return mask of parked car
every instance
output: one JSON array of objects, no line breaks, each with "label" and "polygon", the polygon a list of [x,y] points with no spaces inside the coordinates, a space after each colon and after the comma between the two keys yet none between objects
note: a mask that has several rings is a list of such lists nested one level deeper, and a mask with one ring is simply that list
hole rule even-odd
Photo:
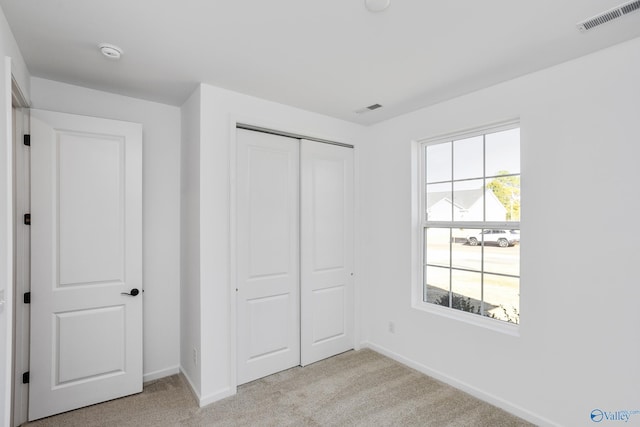
[{"label": "parked car", "polygon": [[476,246],[482,242],[486,244],[496,244],[501,247],[505,247],[512,246],[520,242],[520,234],[519,230],[503,230],[488,229],[484,230],[481,230],[474,234],[467,236],[467,243],[472,246]]}]

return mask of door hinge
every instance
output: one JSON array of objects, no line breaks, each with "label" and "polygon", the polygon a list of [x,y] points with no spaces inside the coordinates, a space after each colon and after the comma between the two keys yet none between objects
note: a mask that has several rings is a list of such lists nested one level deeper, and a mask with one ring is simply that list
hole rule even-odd
[{"label": "door hinge", "polygon": [[24,214],[24,224],[27,225],[31,225],[31,217],[30,213],[26,213],[28,214]]},{"label": "door hinge", "polygon": [[26,304],[30,304],[31,300],[31,296],[30,292],[25,292],[23,296],[23,302]]},{"label": "door hinge", "polygon": [[22,376],[22,383],[24,384],[28,384],[30,381],[30,372],[26,371],[28,372],[24,372]]},{"label": "door hinge", "polygon": [[24,134],[23,137],[23,142],[25,146],[29,146],[31,145],[30,136],[29,134]]}]

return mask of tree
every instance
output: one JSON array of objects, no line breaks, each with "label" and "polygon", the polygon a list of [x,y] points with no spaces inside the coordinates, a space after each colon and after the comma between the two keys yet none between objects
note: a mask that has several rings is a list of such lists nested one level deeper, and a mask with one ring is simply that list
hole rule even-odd
[{"label": "tree", "polygon": [[499,171],[497,175],[500,175],[487,184],[487,188],[492,190],[495,195],[507,210],[507,220],[520,221],[520,175],[510,175],[508,171]]}]

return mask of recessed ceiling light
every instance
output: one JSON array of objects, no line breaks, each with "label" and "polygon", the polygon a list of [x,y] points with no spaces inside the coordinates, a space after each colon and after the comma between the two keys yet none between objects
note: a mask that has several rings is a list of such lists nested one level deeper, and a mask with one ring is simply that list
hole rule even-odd
[{"label": "recessed ceiling light", "polygon": [[365,5],[368,10],[372,12],[380,12],[388,8],[390,4],[390,0],[365,0]]},{"label": "recessed ceiling light", "polygon": [[101,53],[106,57],[112,59],[120,59],[121,56],[123,52],[122,49],[114,45],[105,43],[103,43],[98,46],[100,50]]}]

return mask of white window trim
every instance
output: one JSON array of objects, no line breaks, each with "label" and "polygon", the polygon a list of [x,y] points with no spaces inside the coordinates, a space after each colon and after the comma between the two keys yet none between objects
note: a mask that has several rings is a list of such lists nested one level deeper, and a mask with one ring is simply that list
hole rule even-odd
[{"label": "white window trim", "polygon": [[[430,303],[423,301],[423,276],[424,272],[423,263],[423,240],[422,235],[425,224],[424,206],[425,198],[421,194],[425,177],[423,154],[423,146],[467,138],[481,134],[487,134],[512,129],[520,126],[520,118],[446,134],[434,137],[411,141],[412,171],[412,186],[411,190],[412,198],[411,238],[412,252],[411,266],[412,288],[412,308],[422,312],[443,317],[517,337],[519,336],[520,324],[506,322]],[[487,222],[487,224],[499,228],[512,227],[514,222],[503,223],[499,222]],[[517,222],[519,229],[521,223]]]}]

